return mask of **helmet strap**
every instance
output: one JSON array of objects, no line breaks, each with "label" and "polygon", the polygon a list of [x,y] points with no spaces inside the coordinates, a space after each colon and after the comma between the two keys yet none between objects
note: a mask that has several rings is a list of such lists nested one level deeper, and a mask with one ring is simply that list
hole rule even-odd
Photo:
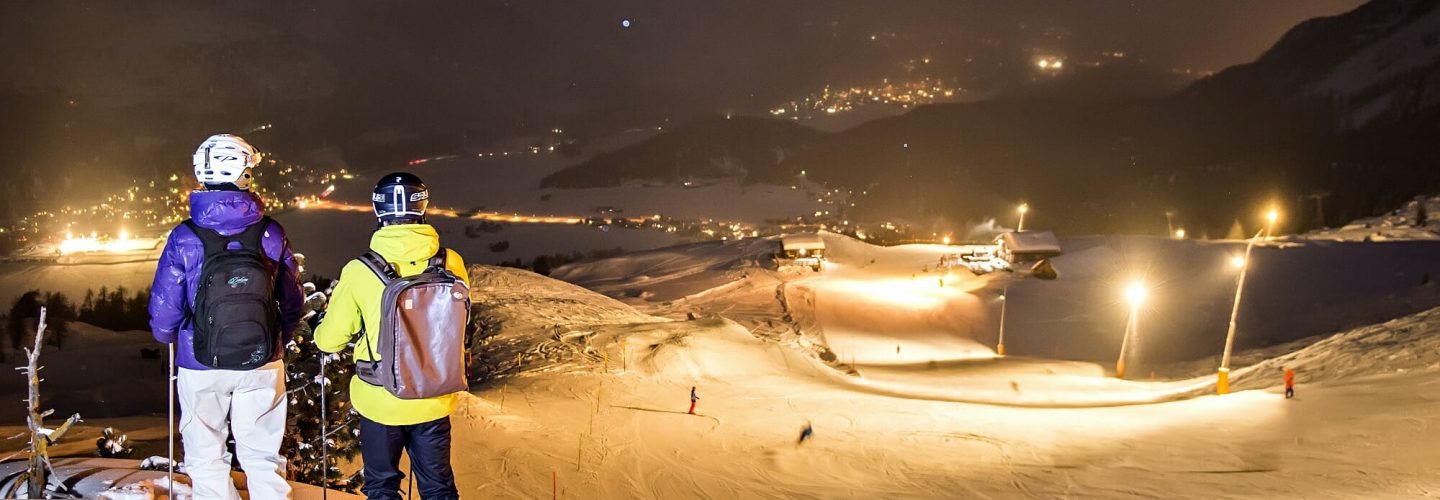
[{"label": "helmet strap", "polygon": [[378,221],[378,226],[383,227],[397,225],[418,224],[422,224],[426,223],[425,217],[421,216],[417,217],[413,216],[408,216],[406,217],[394,218],[386,220],[385,218]]}]

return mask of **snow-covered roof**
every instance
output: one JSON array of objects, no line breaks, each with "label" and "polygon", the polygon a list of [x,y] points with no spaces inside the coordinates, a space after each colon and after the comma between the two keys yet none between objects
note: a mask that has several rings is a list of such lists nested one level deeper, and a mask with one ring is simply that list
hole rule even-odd
[{"label": "snow-covered roof", "polygon": [[1051,231],[1013,231],[1002,234],[997,241],[1011,253],[1032,254],[1060,254],[1061,250],[1058,240]]},{"label": "snow-covered roof", "polygon": [[782,237],[783,250],[798,250],[802,249],[811,250],[823,250],[825,247],[824,241],[816,234],[796,234]]}]

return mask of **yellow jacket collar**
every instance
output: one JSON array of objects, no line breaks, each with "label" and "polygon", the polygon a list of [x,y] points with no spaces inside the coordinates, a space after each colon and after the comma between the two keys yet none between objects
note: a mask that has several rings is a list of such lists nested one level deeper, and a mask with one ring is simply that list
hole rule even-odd
[{"label": "yellow jacket collar", "polygon": [[370,248],[392,262],[424,260],[434,256],[440,248],[438,234],[432,225],[426,224],[400,224],[382,227],[373,233],[370,244]]}]

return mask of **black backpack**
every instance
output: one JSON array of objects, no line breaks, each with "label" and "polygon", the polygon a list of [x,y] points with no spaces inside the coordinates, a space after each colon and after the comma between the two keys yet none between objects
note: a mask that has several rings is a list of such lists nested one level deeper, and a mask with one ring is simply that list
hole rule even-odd
[{"label": "black backpack", "polygon": [[[280,325],[278,305],[274,297],[277,264],[264,255],[262,244],[264,231],[274,221],[266,217],[233,236],[225,236],[213,230],[200,227],[191,220],[183,221],[197,236],[204,246],[204,256],[192,309],[194,355],[198,362],[210,368],[237,370],[250,370],[267,364],[274,357],[280,338]],[[239,249],[229,249],[230,243],[238,243]]]}]

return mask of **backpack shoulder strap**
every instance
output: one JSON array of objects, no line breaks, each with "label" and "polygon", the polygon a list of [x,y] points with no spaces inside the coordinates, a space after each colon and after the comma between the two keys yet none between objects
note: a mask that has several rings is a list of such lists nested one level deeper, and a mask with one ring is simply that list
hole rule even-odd
[{"label": "backpack shoulder strap", "polygon": [[357,258],[378,277],[383,284],[387,285],[398,276],[394,268],[377,253],[373,251],[368,251]]},{"label": "backpack shoulder strap", "polygon": [[241,244],[242,248],[255,251],[264,255],[263,240],[265,233],[269,226],[273,224],[274,220],[265,215],[260,220],[246,228],[244,231],[230,238],[231,241],[237,241]]},{"label": "backpack shoulder strap", "polygon": [[440,247],[437,253],[429,259],[428,269],[436,271],[445,271],[448,255],[448,250],[444,247]]},{"label": "backpack shoulder strap", "polygon": [[202,243],[204,250],[204,255],[209,256],[225,250],[230,240],[217,232],[200,226],[191,219],[186,219],[182,223],[191,230]]}]

